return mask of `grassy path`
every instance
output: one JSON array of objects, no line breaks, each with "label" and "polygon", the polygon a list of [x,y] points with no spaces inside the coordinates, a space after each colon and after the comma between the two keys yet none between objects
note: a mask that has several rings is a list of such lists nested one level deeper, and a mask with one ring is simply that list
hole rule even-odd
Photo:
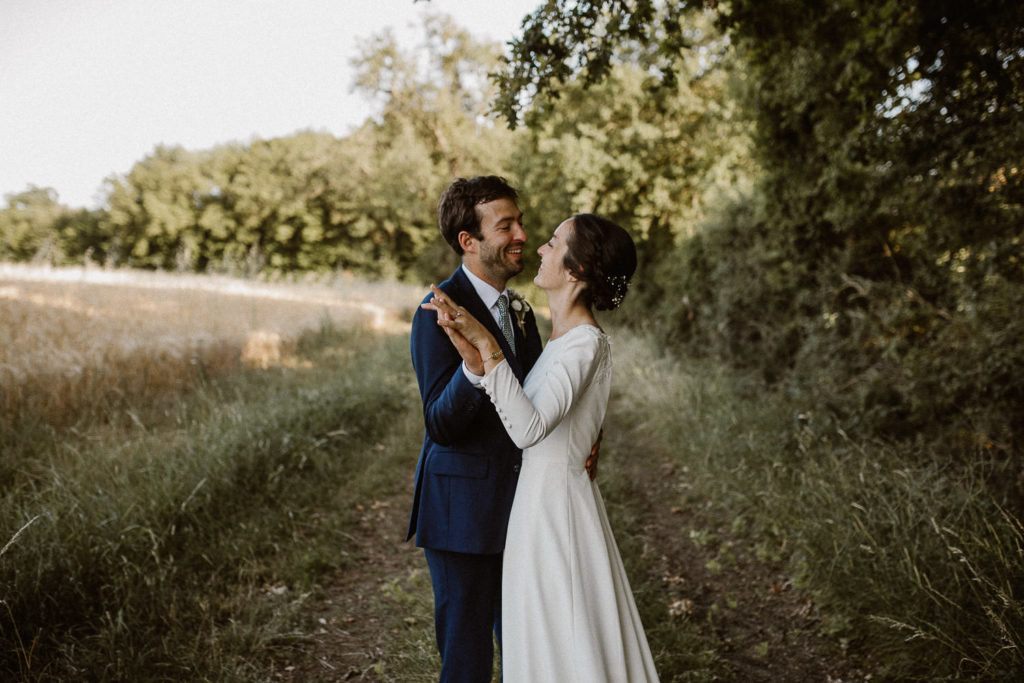
[{"label": "grassy path", "polygon": [[[409,360],[407,322],[382,327],[369,318],[331,323],[291,344],[267,368],[227,370],[176,384],[174,392],[113,393],[64,427],[29,418],[0,424],[0,681],[434,681],[438,666],[433,640],[430,589],[421,553],[403,540],[422,429],[420,402]],[[950,459],[930,444],[866,441],[822,407],[710,362],[668,356],[645,336],[614,330],[615,378],[599,481],[663,681],[828,681],[932,679],[953,675],[988,680],[1019,680],[1024,614],[1019,598],[1024,530],[1020,515],[991,497],[987,483],[1006,479],[1000,491],[1021,487],[1014,469],[985,449],[950,469]]]},{"label": "grassy path", "polygon": [[[140,412],[108,441],[99,432],[67,447],[81,450],[49,464],[51,475],[38,473],[33,496],[4,498],[8,519],[38,517],[1,559],[8,619],[0,619],[0,634],[7,642],[4,665],[10,680],[47,681],[77,676],[92,680],[327,681],[435,681],[437,676],[429,582],[421,552],[403,540],[422,428],[419,400],[408,358],[408,337],[328,332],[302,343],[292,366],[226,377],[192,396],[173,411]],[[711,506],[712,496],[685,455],[692,450],[649,419],[653,415],[672,422],[694,412],[669,396],[637,396],[634,390],[652,387],[649,358],[616,357],[616,388],[606,428],[599,480],[663,681],[863,681],[857,662],[820,634],[824,624],[812,601],[793,588],[769,545]]]},{"label": "grassy path", "polygon": [[[824,625],[811,599],[794,588],[780,565],[758,547],[758,541],[707,513],[706,492],[696,491],[675,445],[665,442],[628,408],[629,397],[617,392],[608,421],[599,478],[663,681],[837,681],[866,680],[859,661],[820,633]],[[279,661],[271,676],[278,681],[436,681],[437,663],[433,647],[430,589],[422,554],[402,539],[407,519],[411,478],[420,436],[418,403],[404,420],[407,442],[399,438],[388,444],[401,453],[387,473],[386,495],[359,503],[357,523],[347,531],[347,551],[355,558],[325,581],[316,600],[307,602],[302,610],[308,636]]]},{"label": "grassy path", "polygon": [[822,623],[809,597],[795,589],[783,566],[757,554],[757,541],[706,513],[705,493],[695,490],[684,466],[680,465],[671,446],[652,437],[642,426],[625,421],[621,414],[610,421],[607,431],[614,435],[607,445],[610,475],[614,480],[607,495],[612,520],[641,608],[663,681],[814,681],[865,680],[859,663],[821,634]]}]

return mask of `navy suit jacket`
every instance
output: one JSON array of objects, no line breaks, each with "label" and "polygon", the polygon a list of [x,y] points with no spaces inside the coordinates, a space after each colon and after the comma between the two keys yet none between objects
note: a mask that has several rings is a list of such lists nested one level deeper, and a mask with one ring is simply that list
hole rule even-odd
[{"label": "navy suit jacket", "polygon": [[[416,536],[416,546],[478,555],[503,552],[507,525],[522,455],[510,439],[486,393],[469,382],[461,368],[462,359],[437,321],[436,313],[418,308],[414,315],[411,333],[411,353],[423,404],[425,435],[415,475],[415,490],[407,537]],[[525,334],[513,323],[517,352],[514,356],[492,316],[481,300],[461,267],[439,287],[487,327],[499,343],[517,378],[521,383],[541,353],[541,344],[532,308],[525,317]]]}]

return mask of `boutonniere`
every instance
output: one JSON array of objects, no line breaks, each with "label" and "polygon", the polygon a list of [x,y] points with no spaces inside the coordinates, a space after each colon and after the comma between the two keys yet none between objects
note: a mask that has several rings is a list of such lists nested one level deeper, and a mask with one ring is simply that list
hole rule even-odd
[{"label": "boutonniere", "polygon": [[530,307],[525,298],[519,293],[513,290],[508,289],[509,305],[514,315],[517,325],[525,337],[525,324],[526,316],[530,309]]}]

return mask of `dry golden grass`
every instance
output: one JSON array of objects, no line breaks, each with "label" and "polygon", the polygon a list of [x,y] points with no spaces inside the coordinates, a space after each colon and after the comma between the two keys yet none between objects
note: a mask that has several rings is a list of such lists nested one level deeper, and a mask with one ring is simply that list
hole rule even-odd
[{"label": "dry golden grass", "polygon": [[203,378],[245,365],[262,368],[295,362],[291,353],[299,336],[328,322],[339,329],[358,327],[389,331],[406,331],[409,313],[422,295],[421,289],[395,284],[370,284],[342,278],[331,284],[267,284],[222,277],[74,268],[56,269],[0,264],[0,415],[7,427],[30,416],[54,425],[70,425],[86,411],[115,403],[129,405],[186,387]]}]

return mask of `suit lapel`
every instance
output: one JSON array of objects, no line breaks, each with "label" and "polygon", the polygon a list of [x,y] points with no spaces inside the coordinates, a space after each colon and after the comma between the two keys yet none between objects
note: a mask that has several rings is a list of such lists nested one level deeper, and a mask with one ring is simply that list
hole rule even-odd
[{"label": "suit lapel", "polygon": [[[471,282],[460,267],[449,280],[459,289],[450,293],[456,302],[464,306],[477,320],[481,321],[498,342],[506,359],[517,378],[522,382],[525,374],[523,368],[522,360],[513,353],[503,333],[492,316],[491,312],[484,304],[477,294]],[[517,348],[524,348],[524,344],[516,322],[513,316],[513,333],[517,343]]]}]

